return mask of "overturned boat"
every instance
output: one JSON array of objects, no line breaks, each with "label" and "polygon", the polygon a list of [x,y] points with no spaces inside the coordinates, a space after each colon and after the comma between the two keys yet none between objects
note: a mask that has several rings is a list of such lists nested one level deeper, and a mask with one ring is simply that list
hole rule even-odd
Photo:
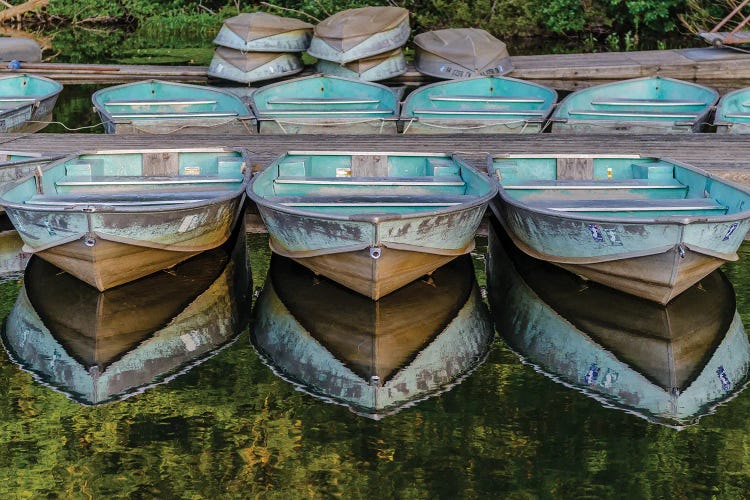
[{"label": "overturned boat", "polygon": [[353,79],[357,79],[365,81],[378,81],[396,77],[406,72],[407,68],[402,48],[399,48],[385,53],[361,59],[348,63],[343,64],[330,61],[318,60],[315,66],[316,72],[326,75],[330,75]]},{"label": "overturned boat", "polygon": [[0,199],[11,221],[23,239],[25,251],[36,254],[102,291],[170,267],[199,253],[223,245],[241,215],[246,187],[249,177],[244,152],[222,148],[202,149],[162,149],[142,151],[100,151],[73,155],[41,167],[34,175],[7,184],[0,193]]},{"label": "overturned boat", "polygon": [[410,36],[409,13],[405,8],[377,6],[345,10],[337,13],[315,26],[314,35],[307,53],[317,58],[338,63],[347,63],[391,51],[404,45]]},{"label": "overturned boat", "polygon": [[692,424],[719,404],[732,398],[745,387],[750,367],[750,344],[738,313],[733,288],[721,271],[713,272],[667,305],[661,306],[581,279],[575,275],[528,256],[514,248],[501,229],[491,231],[488,262],[488,283],[490,303],[497,329],[516,352],[550,378],[596,399],[605,405],[621,409],[660,424],[678,427]]},{"label": "overturned boat", "polygon": [[251,104],[258,121],[260,133],[273,134],[327,133],[362,134],[397,134],[399,101],[402,89],[391,89],[380,84],[332,76],[311,76],[276,83],[262,87],[251,95]]},{"label": "overturned boat", "polygon": [[244,231],[233,239],[234,244],[212,250],[180,264],[167,273],[160,273],[103,293],[97,291],[43,260],[34,258],[25,273],[24,284],[2,330],[3,344],[13,360],[43,383],[86,405],[97,405],[129,397],[157,384],[166,382],[203,362],[240,333],[247,323],[250,277],[245,256]]},{"label": "overturned boat", "polygon": [[47,126],[51,120],[53,110],[63,86],[57,82],[49,79],[32,75],[21,74],[0,77],[0,133],[15,133],[36,132]]},{"label": "overturned boat", "polygon": [[482,76],[502,76],[513,70],[512,63],[505,44],[484,30],[472,28],[460,28],[432,31],[419,34],[414,39],[415,49],[415,65],[418,72],[438,78],[447,79],[461,79]]},{"label": "overturned boat", "polygon": [[540,85],[506,77],[477,77],[468,79],[440,82],[418,88],[408,95],[401,108],[401,119],[403,123],[403,133],[537,133],[542,131],[557,99],[557,94],[554,90]]},{"label": "overturned boat", "polygon": [[261,12],[243,13],[225,20],[219,32],[213,42],[217,45],[245,52],[304,52],[309,46],[313,31],[313,25],[296,19],[283,17]]},{"label": "overturned boat", "polygon": [[248,188],[248,195],[255,203],[268,230],[271,249],[277,254],[291,258],[315,272],[376,300],[474,249],[474,237],[489,202],[495,195],[496,188],[489,178],[454,156],[432,153],[310,152],[288,152],[254,177]]},{"label": "overturned boat", "polygon": [[664,305],[726,262],[738,260],[737,251],[750,227],[750,191],[747,187],[718,178],[704,171],[673,160],[627,155],[591,155],[540,154],[536,155],[500,155],[489,158],[488,170],[499,182],[499,195],[490,206],[517,246],[532,257],[550,262],[591,280]]},{"label": "overturned boat", "polygon": [[377,419],[450,389],[459,383],[484,360],[494,333],[489,317],[477,286],[470,257],[464,256],[439,269],[426,281],[419,280],[376,303],[326,280],[318,280],[314,274],[288,259],[273,256],[268,277],[254,310],[254,320],[251,330],[251,341],[263,358],[277,374],[312,395],[347,406],[358,414]]},{"label": "overturned boat", "polygon": [[709,113],[718,99],[718,93],[713,89],[689,82],[657,76],[627,80],[591,87],[571,93],[558,105],[552,117],[551,132],[556,133],[680,133],[699,132],[707,125]]},{"label": "overturned boat", "polygon": [[243,52],[219,46],[215,51],[207,71],[208,76],[244,83],[249,83],[292,75],[301,72],[304,67],[299,55],[294,53],[258,52]]},{"label": "overturned boat", "polygon": [[104,88],[94,93],[92,97],[93,104],[103,123],[106,133],[121,134],[148,133],[152,134],[197,133],[213,134],[248,133],[255,133],[256,125],[252,113],[239,97],[227,91],[211,87],[153,80],[132,83]]}]

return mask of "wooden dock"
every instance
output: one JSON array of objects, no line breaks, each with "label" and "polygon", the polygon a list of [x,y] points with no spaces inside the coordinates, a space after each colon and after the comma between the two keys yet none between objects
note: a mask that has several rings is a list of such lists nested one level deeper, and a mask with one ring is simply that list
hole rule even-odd
[{"label": "wooden dock", "polygon": [[[701,47],[690,49],[600,53],[518,56],[511,58],[515,68],[510,76],[543,84],[561,90],[574,90],[596,84],[619,80],[654,75],[666,76],[695,82],[716,88],[722,92],[750,85],[750,55],[726,48]],[[164,66],[43,63],[28,63],[19,72],[28,72],[51,78],[66,84],[94,83],[99,84],[114,84],[149,79],[198,83],[208,83],[207,66]],[[418,85],[432,80],[411,69],[406,74],[385,83],[396,85]],[[1,67],[0,75],[11,73],[8,69]]]},{"label": "wooden dock", "polygon": [[583,153],[638,154],[673,158],[708,170],[720,176],[750,185],[750,140],[744,136],[706,133],[698,134],[621,136],[617,135],[567,135],[547,134],[521,135],[399,135],[394,136],[310,135],[243,135],[221,136],[197,135],[116,135],[94,134],[8,134],[0,136],[0,150],[37,151],[64,153],[82,150],[113,149],[144,149],[170,147],[192,147],[215,146],[246,147],[250,152],[254,163],[261,167],[286,151],[315,150],[362,151],[414,151],[459,153],[478,168],[484,168],[487,154],[512,153]]}]

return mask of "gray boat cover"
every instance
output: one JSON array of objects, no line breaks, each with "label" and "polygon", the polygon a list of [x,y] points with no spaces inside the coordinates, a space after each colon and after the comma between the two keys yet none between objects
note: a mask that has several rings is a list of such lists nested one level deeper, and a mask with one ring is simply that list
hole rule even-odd
[{"label": "gray boat cover", "polygon": [[[480,75],[489,76],[506,74],[513,70],[506,44],[494,37],[484,30],[472,28],[458,28],[433,31],[420,34],[413,39],[416,46],[415,62],[417,70],[423,73],[441,78],[466,78]],[[443,67],[442,63],[449,63],[448,67]],[[450,63],[456,67],[451,68]]]},{"label": "gray boat cover", "polygon": [[302,30],[313,30],[313,25],[296,19],[282,17],[262,12],[257,12],[253,13],[244,13],[228,19],[224,21],[224,26],[246,41],[250,41],[293,31]]},{"label": "gray boat cover", "polygon": [[273,61],[283,54],[270,52],[244,52],[237,50],[224,47],[217,47],[215,53],[228,63],[245,72],[251,71]]},{"label": "gray boat cover", "polygon": [[[395,29],[401,24],[408,21],[409,13],[407,9],[396,7],[365,7],[341,11],[324,20],[315,27],[314,32],[315,37],[320,39],[335,49],[341,51],[347,51],[363,42],[375,34]],[[393,41],[393,46],[384,49],[391,50],[404,44],[406,39]]]},{"label": "gray boat cover", "polygon": [[0,37],[0,61],[5,61],[18,60],[24,62],[40,62],[42,57],[42,51],[40,46],[35,40],[23,38],[11,37]]}]

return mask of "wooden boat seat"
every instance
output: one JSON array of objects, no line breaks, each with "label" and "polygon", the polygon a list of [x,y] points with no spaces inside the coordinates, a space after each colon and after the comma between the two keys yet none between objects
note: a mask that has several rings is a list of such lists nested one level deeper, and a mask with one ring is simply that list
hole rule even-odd
[{"label": "wooden boat seat", "polygon": [[402,207],[416,206],[433,207],[458,205],[469,201],[476,196],[456,195],[384,195],[377,196],[366,195],[345,195],[341,196],[305,196],[273,197],[268,199],[285,206],[298,207]]},{"label": "wooden boat seat", "polygon": [[479,102],[502,103],[520,103],[541,104],[545,102],[545,100],[540,98],[532,98],[520,96],[493,96],[471,95],[432,95],[428,98],[432,101],[451,102]]},{"label": "wooden boat seat", "polygon": [[504,110],[471,110],[459,109],[449,110],[421,108],[413,109],[414,114],[452,115],[460,114],[460,115],[495,116],[531,116],[540,118],[546,115],[546,111],[524,110],[518,110],[514,111]]},{"label": "wooden boat seat", "polygon": [[271,98],[266,101],[269,105],[307,105],[352,104],[375,104],[380,103],[380,99],[366,98]]},{"label": "wooden boat seat", "polygon": [[503,189],[508,190],[621,190],[654,189],[676,190],[684,192],[687,190],[687,186],[672,178],[673,179],[621,179],[584,181],[578,180],[528,180],[521,182],[517,182],[510,184],[503,184]]},{"label": "wooden boat seat", "polygon": [[666,112],[632,111],[608,111],[586,110],[569,110],[568,114],[572,116],[592,116],[611,117],[634,118],[660,118],[683,119],[696,119],[698,115],[694,113],[676,113]]},{"label": "wooden boat seat", "polygon": [[726,207],[709,198],[691,198],[687,199],[601,199],[583,200],[558,200],[528,201],[529,206],[564,212],[664,212],[660,215],[690,215],[690,212],[697,212],[701,213],[712,212],[723,215],[727,211]]},{"label": "wooden boat seat", "polygon": [[105,106],[165,106],[188,105],[216,104],[217,100],[193,99],[135,99],[117,100],[113,99],[104,103]]},{"label": "wooden boat seat", "polygon": [[708,103],[701,101],[678,99],[650,99],[628,98],[602,98],[591,100],[591,105],[624,106],[636,106],[655,107],[704,106]]},{"label": "wooden boat seat", "polygon": [[210,118],[229,117],[238,116],[238,113],[234,112],[186,112],[182,113],[170,112],[151,112],[147,113],[119,113],[111,114],[112,118],[126,119],[141,118],[197,118],[201,117]]},{"label": "wooden boat seat", "polygon": [[24,204],[48,206],[63,206],[97,204],[103,204],[113,206],[131,206],[177,204],[184,204],[197,202],[223,195],[224,191],[213,191],[199,192],[191,191],[189,192],[164,192],[160,193],[150,192],[113,193],[53,195],[43,194],[38,194],[31,197]]},{"label": "wooden boat seat", "polygon": [[275,184],[293,184],[355,186],[460,186],[462,187],[466,185],[465,181],[459,176],[444,175],[444,176],[400,177],[319,177],[297,176],[280,176],[275,179]]}]

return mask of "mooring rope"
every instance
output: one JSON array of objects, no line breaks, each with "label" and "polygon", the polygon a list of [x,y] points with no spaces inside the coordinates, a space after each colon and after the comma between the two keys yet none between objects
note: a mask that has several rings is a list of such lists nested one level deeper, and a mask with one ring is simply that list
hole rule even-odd
[{"label": "mooring rope", "polygon": [[75,131],[94,128],[101,126],[103,126],[103,121],[93,125],[85,126],[74,128],[68,127],[65,123],[57,121],[42,121],[28,120],[24,123],[36,123],[48,125],[53,124],[60,125],[65,129],[69,131]]},{"label": "mooring rope", "polygon": [[289,120],[282,120],[274,119],[270,120],[277,124],[284,134],[289,134],[283,125],[290,125],[311,126],[309,125],[324,127],[332,127],[346,125],[351,125],[380,122],[380,126],[379,133],[382,133],[385,124],[387,120],[377,118],[375,119],[370,119],[354,120],[334,122],[317,123],[307,122],[297,122]]}]

